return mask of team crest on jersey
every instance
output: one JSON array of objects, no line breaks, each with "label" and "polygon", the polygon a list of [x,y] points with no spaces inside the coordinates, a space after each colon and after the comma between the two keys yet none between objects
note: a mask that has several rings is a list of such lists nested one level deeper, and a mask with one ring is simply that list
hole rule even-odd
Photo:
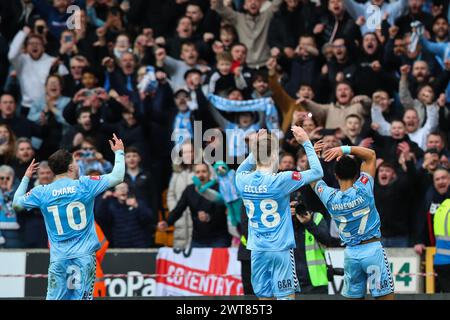
[{"label": "team crest on jersey", "polygon": [[362,176],[360,180],[363,184],[368,184],[366,183],[370,180],[369,179],[368,177],[364,175],[365,176]]},{"label": "team crest on jersey", "polygon": [[31,190],[25,194],[25,197],[29,197],[31,195],[32,191]]},{"label": "team crest on jersey", "polygon": [[296,171],[295,170],[292,174],[292,179],[298,181],[300,181],[302,177],[300,172]]},{"label": "team crest on jersey", "polygon": [[102,178],[99,176],[90,176],[90,179],[93,180],[99,180]]},{"label": "team crest on jersey", "polygon": [[318,193],[322,193],[323,191],[322,185],[321,187],[320,185],[317,189]]}]

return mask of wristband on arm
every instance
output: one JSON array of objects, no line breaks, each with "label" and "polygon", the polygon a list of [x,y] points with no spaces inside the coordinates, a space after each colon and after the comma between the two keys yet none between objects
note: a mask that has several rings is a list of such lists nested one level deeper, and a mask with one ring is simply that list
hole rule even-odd
[{"label": "wristband on arm", "polygon": [[351,154],[351,147],[349,146],[341,146],[341,149],[344,155],[348,155]]}]

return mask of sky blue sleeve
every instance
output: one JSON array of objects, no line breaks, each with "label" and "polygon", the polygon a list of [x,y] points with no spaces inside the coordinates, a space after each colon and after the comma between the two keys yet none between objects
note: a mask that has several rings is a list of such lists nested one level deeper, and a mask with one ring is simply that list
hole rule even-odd
[{"label": "sky blue sleeve", "polygon": [[105,175],[101,176],[84,176],[80,177],[80,181],[84,189],[83,191],[87,193],[93,197],[94,198],[98,195],[104,192],[110,188],[109,182],[105,177]]},{"label": "sky blue sleeve", "polygon": [[238,190],[238,191],[242,192],[242,187],[244,184],[244,178],[247,172],[254,170],[256,167],[256,161],[252,153],[250,153],[248,157],[241,164],[238,168],[236,172],[236,186]]},{"label": "sky blue sleeve", "polygon": [[325,206],[326,208],[327,206],[327,204],[332,194],[336,193],[336,189],[330,187],[322,180],[321,180],[316,183],[314,191]]},{"label": "sky blue sleeve", "polygon": [[389,18],[393,21],[399,17],[402,16],[405,11],[405,10],[408,5],[408,0],[398,0],[394,2],[388,4],[387,12],[389,13]]},{"label": "sky blue sleeve", "polygon": [[124,152],[123,150],[119,150],[115,152],[115,161],[114,166],[112,172],[106,175],[101,176],[109,182],[109,187],[114,187],[119,184],[123,182],[125,174],[125,161]]},{"label": "sky blue sleeve", "polygon": [[309,184],[322,178],[323,176],[323,171],[319,160],[310,141],[308,141],[303,144],[303,146],[307,155],[310,166],[310,169],[301,172],[295,171],[289,171],[283,172],[278,175],[278,179],[280,179],[278,183],[281,189],[289,193],[294,191],[305,185]]},{"label": "sky blue sleeve", "polygon": [[426,50],[436,55],[437,55],[443,59],[445,58],[445,54],[447,46],[449,46],[450,44],[446,42],[444,43],[438,43],[427,40],[423,35],[419,38],[422,44],[425,49]]},{"label": "sky blue sleeve", "polygon": [[27,193],[26,192],[29,182],[29,177],[24,177],[14,195],[13,202],[13,206],[14,210],[21,211],[19,210],[26,209],[39,208],[40,206],[42,197],[39,195],[40,193],[39,191],[41,187],[34,188]]},{"label": "sky blue sleeve", "polygon": [[361,172],[360,176],[356,182],[354,184],[355,187],[359,189],[362,189],[371,194],[373,193],[374,185],[374,181],[373,177],[369,174],[365,172]]},{"label": "sky blue sleeve", "polygon": [[355,20],[360,16],[365,16],[365,5],[357,2],[353,0],[344,0],[344,4],[345,8],[351,17]]}]

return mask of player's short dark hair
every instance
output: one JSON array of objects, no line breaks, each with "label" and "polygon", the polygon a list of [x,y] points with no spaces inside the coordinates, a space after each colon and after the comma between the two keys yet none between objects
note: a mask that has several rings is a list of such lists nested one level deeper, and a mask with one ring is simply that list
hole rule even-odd
[{"label": "player's short dark hair", "polygon": [[336,161],[334,170],[336,175],[338,179],[343,180],[352,180],[356,178],[359,174],[359,166],[358,162],[354,158],[347,156],[342,156],[340,160]]},{"label": "player's short dark hair", "polygon": [[62,174],[68,172],[69,168],[69,165],[73,162],[73,158],[72,154],[68,151],[63,149],[57,151],[50,156],[48,160],[48,164],[53,173],[56,175]]}]

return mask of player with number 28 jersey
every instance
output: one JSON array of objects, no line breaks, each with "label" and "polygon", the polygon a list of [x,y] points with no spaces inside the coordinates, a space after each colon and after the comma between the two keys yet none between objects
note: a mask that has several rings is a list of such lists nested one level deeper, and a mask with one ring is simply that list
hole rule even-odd
[{"label": "player with number 28 jersey", "polygon": [[[291,171],[276,173],[274,168],[278,168],[278,149],[271,150],[271,161],[265,163],[252,153],[238,168],[236,178],[236,185],[243,199],[248,218],[248,238],[247,247],[252,253],[252,284],[255,294],[260,298],[292,299],[293,294],[299,290],[295,270],[295,263],[292,250],[296,247],[290,208],[290,193],[297,190],[304,185],[320,179],[323,173],[320,163],[312,145],[303,129],[293,126],[293,131],[304,148],[312,169],[303,172]],[[272,137],[260,132],[257,139],[260,146],[269,142]]]}]

